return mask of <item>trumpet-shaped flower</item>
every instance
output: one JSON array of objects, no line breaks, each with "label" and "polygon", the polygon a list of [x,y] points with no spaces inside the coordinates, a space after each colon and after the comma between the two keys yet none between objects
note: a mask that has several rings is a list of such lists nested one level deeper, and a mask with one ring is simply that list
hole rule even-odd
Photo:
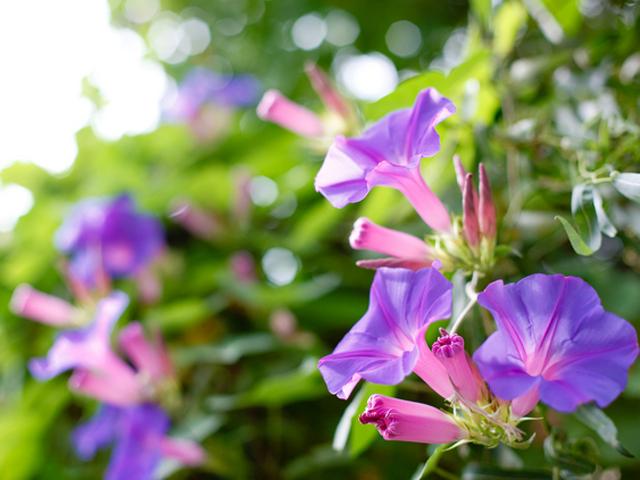
[{"label": "trumpet-shaped flower", "polygon": [[318,365],[330,392],[341,398],[347,398],[361,379],[382,384],[398,384],[414,369],[419,357],[417,338],[424,335],[424,329],[430,322],[450,317],[452,286],[437,269],[431,268],[414,271],[403,269],[380,268],[376,273],[371,289],[369,309],[345,336],[332,353],[320,359]]},{"label": "trumpet-shaped flower", "polygon": [[374,124],[360,136],[352,138],[338,137],[330,148],[315,181],[316,190],[322,194],[337,208],[362,200],[374,186],[392,187],[402,192],[427,224],[437,231],[449,232],[451,227],[449,215],[445,207],[424,181],[420,173],[420,159],[434,155],[439,151],[440,143],[435,126],[455,111],[453,104],[433,89],[426,89],[419,94],[413,107],[391,113]]},{"label": "trumpet-shaped flower", "polygon": [[32,375],[40,380],[47,380],[69,370],[75,370],[70,380],[71,389],[111,402],[124,405],[140,402],[143,397],[143,390],[133,370],[112,351],[110,343],[110,337],[113,327],[128,304],[128,297],[123,292],[115,292],[98,303],[93,321],[84,328],[64,331],[59,334],[46,357],[30,360],[29,367]]},{"label": "trumpet-shaped flower", "polygon": [[114,445],[110,463],[104,478],[108,480],[151,480],[160,461],[164,458],[172,458],[186,465],[198,465],[204,460],[205,454],[200,446],[191,441],[174,439],[166,436],[170,423],[168,416],[161,408],[151,404],[145,404],[132,407],[122,408],[104,404],[97,414],[90,420],[76,429],[73,434],[73,443],[78,456],[84,460],[88,460],[95,456],[97,451],[110,445]]},{"label": "trumpet-shaped flower", "polygon": [[162,226],[154,217],[137,212],[133,200],[126,194],[110,199],[103,198],[86,200],[76,205],[56,234],[56,247],[71,257],[70,268],[70,276],[91,288],[108,278],[130,277],[138,274],[152,262],[164,248],[164,236]]},{"label": "trumpet-shaped flower", "polygon": [[637,334],[631,324],[619,317],[604,310],[596,292],[584,281],[575,277],[535,274],[515,283],[506,285],[501,281],[492,282],[478,297],[478,302],[492,313],[498,328],[474,354],[474,359],[493,392],[500,398],[530,405],[538,399],[559,411],[568,412],[575,410],[580,404],[592,401],[603,407],[612,402],[622,391],[626,385],[628,370],[638,355]]}]

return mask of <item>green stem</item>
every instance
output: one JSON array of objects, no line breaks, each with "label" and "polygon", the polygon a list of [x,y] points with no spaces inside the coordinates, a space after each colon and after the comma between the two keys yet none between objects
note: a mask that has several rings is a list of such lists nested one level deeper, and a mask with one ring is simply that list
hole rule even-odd
[{"label": "green stem", "polygon": [[434,451],[432,455],[428,458],[423,467],[420,473],[417,477],[413,477],[417,480],[421,480],[427,478],[429,474],[434,473],[438,468],[438,464],[440,459],[444,452],[447,445],[439,445]]}]

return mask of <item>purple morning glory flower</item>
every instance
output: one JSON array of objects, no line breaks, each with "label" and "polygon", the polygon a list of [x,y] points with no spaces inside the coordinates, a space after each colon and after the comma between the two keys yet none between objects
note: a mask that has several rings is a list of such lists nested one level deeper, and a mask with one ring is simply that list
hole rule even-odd
[{"label": "purple morning glory flower", "polygon": [[194,119],[204,105],[210,103],[225,107],[247,107],[255,104],[261,92],[261,87],[259,81],[251,75],[246,74],[238,75],[223,75],[204,68],[194,68],[185,78],[179,87],[174,103],[169,109],[167,113],[170,118],[179,121],[189,121]]},{"label": "purple morning glory flower", "polygon": [[152,479],[159,462],[165,457],[175,458],[185,464],[194,465],[201,463],[204,458],[204,453],[198,445],[189,441],[172,439],[166,436],[170,423],[168,416],[160,407],[152,404],[146,404],[125,408],[103,405],[97,414],[90,420],[76,429],[73,434],[73,443],[79,457],[84,460],[89,460],[101,449],[114,444],[112,456],[104,480],[127,480],[132,479],[141,480]]},{"label": "purple morning glory flower", "polygon": [[398,268],[379,268],[376,273],[371,289],[369,307],[366,313],[349,331],[331,354],[320,359],[318,366],[330,392],[343,399],[348,397],[360,379],[376,383],[390,385],[400,383],[414,368],[419,358],[418,339],[430,322],[450,317],[452,299],[451,295],[452,285],[438,270],[431,268],[414,271]]},{"label": "purple morning glory flower", "polygon": [[638,355],[637,335],[633,326],[623,319],[604,310],[595,290],[580,278],[537,274],[525,278],[517,283],[505,285],[502,281],[493,282],[478,296],[478,302],[492,313],[499,329],[487,339],[473,355],[482,375],[496,395],[507,400],[526,398],[529,404],[538,398],[558,411],[567,412],[573,411],[581,404],[594,401],[601,407],[607,406],[622,392],[626,385],[628,370]]},{"label": "purple morning glory flower", "polygon": [[130,404],[140,402],[144,394],[143,389],[133,369],[112,351],[110,341],[111,331],[128,304],[128,297],[123,292],[114,292],[98,303],[93,321],[85,328],[64,331],[58,335],[46,357],[33,359],[29,362],[29,368],[33,376],[40,380],[48,380],[68,370],[76,370],[69,381],[72,389],[120,404]]},{"label": "purple morning glory flower", "polygon": [[85,200],[76,205],[56,234],[56,245],[59,250],[71,256],[70,273],[73,278],[90,288],[96,287],[104,276],[111,278],[129,277],[142,273],[164,248],[164,234],[161,224],[156,218],[136,211],[134,201],[127,194],[112,198],[97,198]]},{"label": "purple morning glory flower", "polygon": [[434,126],[455,112],[455,107],[449,100],[441,96],[435,89],[429,88],[419,94],[413,107],[396,111],[382,118],[358,137],[351,138],[337,137],[327,154],[315,182],[316,189],[338,208],[364,199],[374,186],[385,186],[395,188],[404,194],[427,224],[437,230],[447,232],[451,229],[449,215],[443,204],[425,183],[420,173],[420,159],[434,155],[440,150],[440,140]]}]

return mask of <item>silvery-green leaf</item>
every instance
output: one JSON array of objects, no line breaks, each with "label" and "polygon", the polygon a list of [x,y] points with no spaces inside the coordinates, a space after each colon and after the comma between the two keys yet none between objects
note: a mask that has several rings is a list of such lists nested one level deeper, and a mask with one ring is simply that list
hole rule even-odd
[{"label": "silvery-green leaf", "polygon": [[624,196],[632,200],[640,203],[640,173],[618,173],[613,178],[613,186]]}]

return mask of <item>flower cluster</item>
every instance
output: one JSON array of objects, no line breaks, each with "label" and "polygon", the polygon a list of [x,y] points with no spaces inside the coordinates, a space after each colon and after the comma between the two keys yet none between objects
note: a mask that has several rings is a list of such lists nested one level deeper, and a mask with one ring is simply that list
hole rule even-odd
[{"label": "flower cluster", "polygon": [[[357,262],[359,266],[377,269],[371,288],[369,308],[331,353],[318,361],[318,366],[330,392],[346,400],[360,380],[387,385],[397,385],[413,372],[444,399],[447,409],[373,394],[359,421],[374,424],[384,439],[426,443],[472,442],[493,448],[501,443],[516,447],[527,446],[531,439],[517,426],[541,402],[561,412],[573,412],[578,406],[592,401],[604,408],[624,390],[629,369],[639,353],[636,331],[626,320],[604,310],[596,292],[581,279],[559,275],[531,275],[511,285],[497,279],[478,294],[474,289],[479,279],[491,276],[496,259],[497,216],[487,171],[480,163],[478,189],[456,155],[454,165],[462,200],[462,216],[453,216],[430,188],[421,173],[420,159],[437,155],[441,141],[435,127],[456,111],[453,103],[431,88],[421,91],[412,107],[390,113],[355,137],[335,136],[315,181],[315,188],[337,208],[363,200],[375,186],[389,187],[401,192],[432,232],[425,240],[378,225],[366,218],[357,219],[349,239],[352,248],[384,254],[384,258]],[[278,97],[278,101],[263,99],[261,115],[302,134],[314,136],[325,132],[311,114]],[[490,312],[498,327],[471,356],[465,350],[465,340],[454,331],[476,303]],[[466,290],[470,300],[458,319],[451,322],[451,330],[440,329],[440,336],[430,347],[424,338],[431,323],[452,317],[452,285],[441,272],[460,271],[473,277]],[[267,108],[277,105],[278,116]],[[303,131],[292,126],[309,126]]]},{"label": "flower cluster", "polygon": [[130,299],[124,292],[109,289],[112,279],[123,277],[137,277],[163,249],[163,232],[155,218],[135,212],[130,197],[123,196],[112,199],[88,200],[77,206],[58,232],[57,245],[71,256],[68,272],[72,291],[77,295],[78,305],[73,305],[62,299],[39,291],[28,285],[21,285],[14,292],[11,302],[13,313],[61,329],[45,357],[32,359],[28,366],[35,379],[45,381],[70,370],[69,387],[74,392],[97,399],[102,405],[96,417],[76,430],[73,441],[78,455],[85,460],[91,458],[97,450],[114,443],[113,455],[105,478],[110,480],[151,479],[161,458],[172,458],[186,465],[198,465],[204,460],[204,452],[195,442],[167,437],[170,421],[167,413],[179,400],[174,368],[161,338],[157,333],[149,341],[140,322],[131,322],[118,332],[118,349],[123,355],[112,347],[112,331],[126,309]]}]

